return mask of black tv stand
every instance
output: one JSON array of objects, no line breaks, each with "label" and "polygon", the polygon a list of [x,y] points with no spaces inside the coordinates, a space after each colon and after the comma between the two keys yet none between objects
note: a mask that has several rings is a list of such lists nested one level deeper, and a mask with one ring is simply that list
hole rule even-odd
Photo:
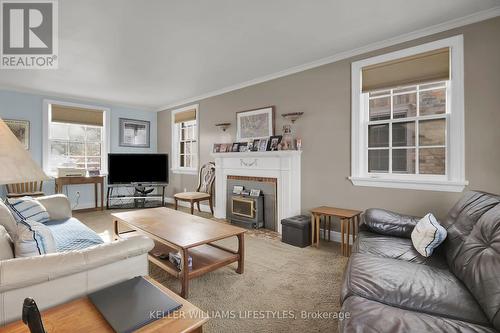
[{"label": "black tv stand", "polygon": [[[128,184],[108,184],[107,191],[107,198],[106,207],[107,209],[128,208],[148,208],[164,206],[165,200],[165,189],[168,184],[166,183],[130,183]],[[134,188],[134,194],[127,195],[119,194],[113,194],[113,190],[120,188]],[[154,188],[161,189],[159,194],[149,193],[141,188]],[[129,205],[126,207],[116,205],[116,202],[122,202],[124,201],[132,201],[134,205]],[[147,200],[153,201],[157,201],[161,200],[159,205],[147,205]]]}]

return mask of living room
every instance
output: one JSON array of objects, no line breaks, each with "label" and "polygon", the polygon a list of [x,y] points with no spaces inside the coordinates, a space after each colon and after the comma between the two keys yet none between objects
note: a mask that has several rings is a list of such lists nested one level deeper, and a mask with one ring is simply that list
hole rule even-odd
[{"label": "living room", "polygon": [[500,38],[500,3],[494,0],[458,1],[322,1],[314,4],[297,1],[181,3],[166,2],[37,0],[33,2],[2,0],[0,99],[0,332],[463,332],[496,332],[500,330],[500,149]]}]

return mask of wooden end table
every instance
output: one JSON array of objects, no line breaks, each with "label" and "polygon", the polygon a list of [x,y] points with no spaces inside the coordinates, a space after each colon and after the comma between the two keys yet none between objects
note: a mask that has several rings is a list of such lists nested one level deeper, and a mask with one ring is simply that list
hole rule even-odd
[{"label": "wooden end table", "polygon": [[[88,176],[82,177],[78,176],[64,177],[57,177],[54,179],[55,183],[55,193],[63,193],[63,186],[74,185],[89,184],[93,184],[94,186],[95,206],[95,210],[104,210],[104,180],[105,176],[101,175],[96,176]],[[98,187],[100,190],[100,206],[99,208],[98,201]],[[86,211],[90,209],[82,209],[78,211]]]},{"label": "wooden end table", "polygon": [[[88,297],[83,297],[76,300],[52,308],[42,312],[42,318],[44,326],[47,332],[61,332],[84,333],[94,332],[105,333],[113,333],[114,331]],[[142,333],[160,333],[164,332],[181,333],[201,333],[203,324],[209,319],[208,315],[195,306],[179,296],[170,290],[149,277],[145,277],[171,298],[177,302],[181,303],[182,307],[164,318],[157,320],[143,327],[136,331]],[[28,327],[19,320],[10,324],[3,328],[0,328],[0,333],[29,333]],[[18,308],[21,310],[21,303]]]},{"label": "wooden end table", "polygon": [[[244,234],[247,230],[239,227],[214,221],[201,217],[185,213],[164,207],[156,208],[111,214],[114,218],[114,229],[115,237],[125,237],[132,232],[119,232],[118,225],[122,224],[136,232],[142,233],[154,240],[156,246],[149,254],[148,259],[174,277],[181,279],[182,287],[180,296],[188,298],[189,280],[235,262],[239,263],[236,272],[242,275],[244,271]],[[167,259],[161,259],[155,254],[160,253],[168,255],[169,252],[179,252],[182,257],[182,269],[179,269]],[[211,242],[237,236],[238,242],[238,250],[234,251]],[[188,259],[190,255],[192,259],[192,269],[188,269]]]},{"label": "wooden end table", "polygon": [[[330,230],[331,218],[336,217],[340,219],[341,233],[341,254],[348,257],[350,254],[349,238],[351,234],[351,223],[352,225],[352,242],[354,242],[359,226],[361,211],[324,206],[311,209],[311,229],[312,245],[319,247],[320,233],[320,227],[321,217],[324,217],[324,231],[326,231],[326,227],[328,222],[328,231]],[[328,240],[330,240],[330,233],[328,233]],[[344,236],[347,232],[347,237]]]}]

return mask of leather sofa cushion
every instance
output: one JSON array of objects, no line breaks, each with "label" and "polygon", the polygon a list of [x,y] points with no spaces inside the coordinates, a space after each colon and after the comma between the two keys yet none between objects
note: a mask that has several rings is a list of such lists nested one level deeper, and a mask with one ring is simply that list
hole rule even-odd
[{"label": "leather sofa cushion", "polygon": [[390,211],[382,209],[371,208],[365,211],[363,215],[363,222],[370,231],[384,235],[399,237],[409,238],[411,237],[411,233],[421,217],[403,215]]},{"label": "leather sofa cushion", "polygon": [[461,270],[459,266],[454,265],[454,261],[460,256],[461,249],[463,244],[466,240],[476,223],[482,215],[500,203],[500,197],[486,193],[469,191],[455,205],[449,212],[442,224],[447,230],[448,235],[443,245],[445,249],[447,260],[451,270],[456,274]]},{"label": "leather sofa cushion", "polygon": [[348,298],[344,303],[341,311],[349,313],[349,318],[339,321],[339,326],[340,332],[357,333],[378,333],[401,332],[431,332],[442,333],[457,332],[496,333],[494,329],[479,325],[469,323],[462,321],[410,311],[390,306],[360,297],[353,296]]},{"label": "leather sofa cushion", "polygon": [[447,268],[447,264],[443,255],[437,249],[432,256],[426,258],[420,255],[415,249],[412,243],[411,239],[396,237],[379,235],[368,231],[360,231],[358,234],[352,250],[353,253],[361,253],[368,254],[380,257],[396,259],[427,265],[440,268]]},{"label": "leather sofa cushion", "polygon": [[464,240],[451,267],[459,279],[461,279],[475,297],[485,313],[496,329],[500,331],[500,206],[499,204],[482,215]]},{"label": "leather sofa cushion", "polygon": [[369,255],[356,253],[350,257],[342,288],[342,302],[350,296],[358,296],[408,310],[421,312],[425,313],[487,326],[491,326],[481,309],[479,305],[467,289],[449,270],[441,269],[419,264],[386,258],[381,258]]}]

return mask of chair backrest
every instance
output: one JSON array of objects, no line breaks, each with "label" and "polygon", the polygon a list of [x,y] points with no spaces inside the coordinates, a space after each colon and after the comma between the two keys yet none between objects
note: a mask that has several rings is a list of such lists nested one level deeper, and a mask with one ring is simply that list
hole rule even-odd
[{"label": "chair backrest", "polygon": [[28,194],[33,193],[42,192],[43,181],[34,181],[30,182],[13,184],[7,184],[7,192],[10,194]]},{"label": "chair backrest", "polygon": [[200,170],[199,176],[199,180],[197,190],[197,192],[202,192],[207,193],[211,195],[212,193],[213,185],[215,178],[215,163],[211,162],[210,162],[203,165]]}]

